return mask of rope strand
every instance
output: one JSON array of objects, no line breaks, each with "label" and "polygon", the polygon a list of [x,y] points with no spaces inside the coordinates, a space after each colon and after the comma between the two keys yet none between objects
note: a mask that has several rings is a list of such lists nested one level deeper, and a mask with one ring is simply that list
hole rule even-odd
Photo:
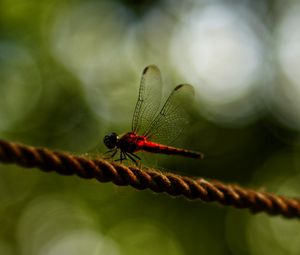
[{"label": "rope strand", "polygon": [[199,199],[206,202],[217,202],[225,206],[232,206],[236,208],[248,208],[252,213],[264,212],[270,215],[281,215],[287,218],[300,218],[300,200],[295,198],[288,198],[270,193],[252,190],[235,185],[225,184],[217,180],[208,181],[202,178],[198,179],[194,179],[186,176],[182,176],[170,173],[162,173],[156,169],[141,170],[135,167],[128,167],[124,165],[102,159],[89,159],[81,156],[74,156],[67,153],[52,151],[45,148],[38,148],[0,140],[0,161],[4,163],[14,163],[24,167],[30,168],[35,167],[46,172],[54,171],[63,175],[77,175],[82,178],[89,179],[94,178],[101,182],[112,182],[117,185],[122,186],[129,185],[139,190],[150,189],[157,193],[165,192],[172,196],[183,196],[190,199]]}]

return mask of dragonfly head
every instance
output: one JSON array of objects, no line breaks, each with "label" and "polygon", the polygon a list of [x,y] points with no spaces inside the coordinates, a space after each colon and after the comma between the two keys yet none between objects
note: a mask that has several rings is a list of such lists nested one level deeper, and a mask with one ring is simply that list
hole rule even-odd
[{"label": "dragonfly head", "polygon": [[113,133],[110,133],[106,135],[105,134],[104,140],[103,138],[104,143],[108,149],[112,149],[116,147],[118,140],[118,136],[115,132],[111,132]]}]

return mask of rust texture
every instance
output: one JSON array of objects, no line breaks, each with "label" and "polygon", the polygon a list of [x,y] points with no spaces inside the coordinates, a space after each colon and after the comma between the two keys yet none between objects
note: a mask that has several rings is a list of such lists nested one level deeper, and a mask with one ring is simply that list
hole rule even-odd
[{"label": "rust texture", "polygon": [[207,202],[217,202],[225,206],[232,206],[236,208],[244,208],[249,209],[252,213],[264,212],[270,215],[281,215],[287,218],[300,218],[300,200],[296,198],[290,198],[276,195],[271,193],[253,190],[236,185],[225,184],[219,181],[208,181],[202,178],[197,179],[170,173],[163,173],[157,170],[153,169],[142,170],[136,167],[128,167],[124,165],[102,159],[91,159],[81,156],[74,156],[68,153],[52,151],[45,148],[38,148],[0,140],[0,161],[4,163],[14,163],[24,167],[32,168],[34,167],[46,172],[54,171],[63,175],[76,175],[82,178],[89,179],[94,178],[101,182],[112,182],[117,185],[122,186],[129,185],[139,190],[150,189],[157,193],[164,192],[172,196],[183,196],[189,199],[198,199]]}]

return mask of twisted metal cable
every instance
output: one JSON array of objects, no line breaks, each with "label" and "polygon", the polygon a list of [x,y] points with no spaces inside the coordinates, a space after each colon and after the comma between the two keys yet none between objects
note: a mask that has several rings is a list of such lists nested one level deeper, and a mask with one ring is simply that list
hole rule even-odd
[{"label": "twisted metal cable", "polygon": [[156,193],[165,192],[172,196],[177,196],[182,195],[187,198],[192,199],[199,199],[206,202],[211,202],[215,201],[226,206],[232,206],[236,208],[248,208],[254,213],[265,212],[271,215],[281,215],[287,218],[300,218],[300,199],[283,197],[270,193],[257,191],[245,188],[235,185],[224,184],[218,181],[208,181],[202,178],[195,179],[170,173],[163,173],[153,169],[144,170],[134,167],[129,167],[102,159],[89,159],[84,157],[74,156],[67,153],[52,151],[45,148],[38,148],[0,140],[0,161],[6,163],[14,163],[29,168],[36,167],[46,172],[55,171],[60,174],[65,175],[71,175],[75,174],[82,178],[90,179],[94,178],[101,182],[112,182],[118,186],[130,185],[135,188],[141,190],[149,188]]}]

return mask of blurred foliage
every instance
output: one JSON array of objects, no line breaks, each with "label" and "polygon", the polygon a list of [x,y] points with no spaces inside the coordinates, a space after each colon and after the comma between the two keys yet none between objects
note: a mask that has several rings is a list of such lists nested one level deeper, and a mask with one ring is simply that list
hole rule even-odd
[{"label": "blurred foliage", "polygon": [[[141,73],[144,67],[153,63],[160,67],[163,76],[165,94],[169,93],[174,86],[183,82],[193,84],[196,91],[195,104],[191,105],[191,122],[180,141],[176,145],[204,152],[206,158],[202,161],[164,156],[142,155],[144,164],[154,165],[164,171],[174,171],[181,174],[214,178],[286,195],[300,196],[299,180],[300,78],[298,69],[300,62],[300,2],[275,0],[249,1],[134,1],[125,0],[105,1],[72,1],[0,0],[0,138],[81,154],[97,155],[106,151],[102,141],[104,135],[112,130],[121,133],[129,131]],[[133,189],[52,174],[46,174],[13,166],[0,165],[0,254],[210,254],[298,254],[300,242],[299,222],[263,215],[253,216],[248,212],[154,194],[148,191],[138,192]]]}]

